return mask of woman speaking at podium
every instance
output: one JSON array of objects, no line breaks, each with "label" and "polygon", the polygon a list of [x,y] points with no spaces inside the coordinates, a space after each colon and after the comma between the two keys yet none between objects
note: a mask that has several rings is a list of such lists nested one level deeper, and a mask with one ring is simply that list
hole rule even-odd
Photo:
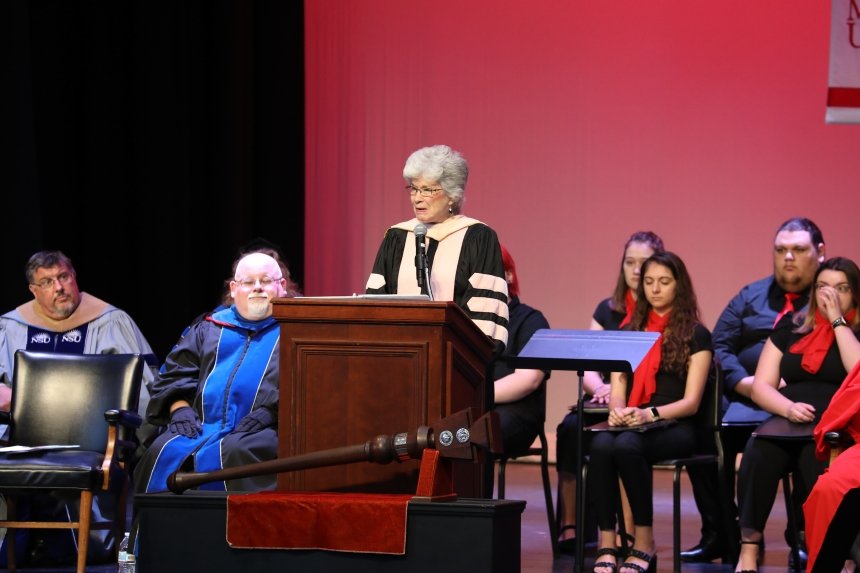
[{"label": "woman speaking at podium", "polygon": [[507,287],[499,242],[495,231],[485,224],[461,214],[468,175],[468,166],[464,156],[444,144],[418,149],[407,158],[403,171],[405,190],[415,217],[390,227],[385,234],[366,285],[366,294],[426,294],[435,301],[454,301],[484,333],[503,346],[507,343],[508,309]]}]

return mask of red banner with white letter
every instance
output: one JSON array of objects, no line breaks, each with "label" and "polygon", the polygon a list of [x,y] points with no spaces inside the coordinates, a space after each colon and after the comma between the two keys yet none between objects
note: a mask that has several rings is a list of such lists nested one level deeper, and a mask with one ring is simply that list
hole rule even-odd
[{"label": "red banner with white letter", "polygon": [[860,0],[832,0],[829,82],[826,118],[826,123],[860,123]]}]

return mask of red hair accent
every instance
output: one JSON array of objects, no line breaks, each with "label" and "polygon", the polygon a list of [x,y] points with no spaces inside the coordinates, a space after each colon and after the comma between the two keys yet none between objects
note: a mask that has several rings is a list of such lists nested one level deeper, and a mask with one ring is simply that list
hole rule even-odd
[{"label": "red hair accent", "polygon": [[501,247],[502,258],[505,272],[510,274],[510,280],[508,280],[508,293],[511,298],[519,295],[519,285],[518,278],[514,261],[507,249],[502,244]]}]

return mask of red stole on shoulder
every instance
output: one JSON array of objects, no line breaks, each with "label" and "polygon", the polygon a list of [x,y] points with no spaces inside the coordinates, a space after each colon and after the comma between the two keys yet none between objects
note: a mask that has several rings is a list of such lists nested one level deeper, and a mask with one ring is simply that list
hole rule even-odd
[{"label": "red stole on shoulder", "polygon": [[[801,365],[807,372],[814,374],[818,372],[828,351],[835,339],[835,334],[830,322],[820,311],[816,310],[814,327],[811,331],[796,342],[790,347],[789,351],[795,354],[803,354]],[[851,323],[856,313],[856,308],[845,315],[845,320]]]},{"label": "red stole on shoulder", "polygon": [[830,446],[824,439],[826,432],[846,430],[855,443],[860,442],[860,362],[858,362],[847,376],[831,400],[814,430],[814,436],[816,444],[816,455],[819,460],[826,461],[830,451]]},{"label": "red stole on shoulder", "polygon": [[625,304],[626,314],[624,318],[619,325],[619,328],[622,328],[631,322],[636,306],[636,302],[633,298],[631,289],[628,288],[625,294]]},{"label": "red stole on shoulder", "polygon": [[[627,405],[636,407],[649,401],[656,388],[656,376],[662,360],[662,337],[652,347],[635,370],[632,389]],[[645,331],[663,333],[669,320],[670,311],[661,317],[651,309],[649,313]]]}]

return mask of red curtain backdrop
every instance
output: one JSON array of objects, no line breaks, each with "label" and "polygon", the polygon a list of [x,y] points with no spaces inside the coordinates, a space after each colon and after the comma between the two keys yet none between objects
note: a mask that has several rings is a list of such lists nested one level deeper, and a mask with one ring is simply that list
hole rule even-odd
[{"label": "red curtain backdrop", "polygon": [[[465,153],[471,168],[464,213],[494,226],[517,262],[524,301],[544,311],[553,328],[587,328],[594,306],[610,293],[618,272],[623,242],[634,230],[653,229],[688,263],[708,327],[742,285],[771,273],[770,247],[775,227],[788,217],[805,214],[822,226],[830,254],[860,259],[856,208],[860,179],[857,173],[860,126],[825,124],[831,3],[802,0],[726,0],[718,5],[685,0],[596,2],[584,0],[499,1],[315,0],[306,2],[306,292],[309,296],[361,293],[386,226],[412,217],[401,174],[406,156],[419,147],[443,142]],[[576,393],[560,372],[551,383],[547,428],[553,430]]]}]

